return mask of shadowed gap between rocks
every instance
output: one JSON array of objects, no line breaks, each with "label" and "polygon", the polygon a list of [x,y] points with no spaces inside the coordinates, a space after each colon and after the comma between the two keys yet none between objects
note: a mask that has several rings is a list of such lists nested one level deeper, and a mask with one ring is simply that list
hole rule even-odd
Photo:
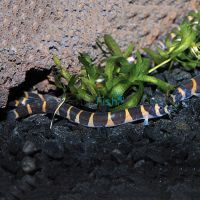
[{"label": "shadowed gap between rocks", "polygon": [[[36,70],[34,69],[32,69],[26,73],[26,77],[24,82],[17,86],[12,88],[9,93],[8,102],[12,101],[19,98],[24,95],[23,93],[24,91],[28,91],[33,88],[33,86],[42,81],[46,79],[49,74],[51,73],[51,70],[47,70],[47,69],[42,71]],[[7,105],[4,109],[0,108],[0,121],[5,119],[6,115],[6,111],[8,110],[8,106]]]}]

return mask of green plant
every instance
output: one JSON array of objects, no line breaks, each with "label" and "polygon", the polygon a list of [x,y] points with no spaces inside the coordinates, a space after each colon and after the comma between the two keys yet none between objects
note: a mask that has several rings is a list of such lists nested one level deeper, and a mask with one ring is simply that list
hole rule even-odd
[{"label": "green plant", "polygon": [[[57,66],[58,72],[55,78],[55,83],[57,87],[62,89],[64,98],[65,99],[70,95],[76,100],[87,102],[95,102],[97,97],[102,97],[106,99],[110,99],[121,96],[125,97],[125,101],[120,105],[111,109],[117,110],[135,106],[139,103],[143,95],[146,84],[152,84],[161,90],[166,93],[175,87],[149,74],[163,66],[169,66],[170,69],[175,63],[179,63],[184,69],[189,70],[193,69],[200,65],[200,10],[189,14],[186,20],[177,28],[173,29],[165,41],[165,49],[157,48],[156,52],[145,47],[144,50],[148,55],[150,57],[142,57],[140,52],[136,50],[134,63],[127,60],[131,56],[134,49],[134,44],[130,43],[125,51],[122,51],[116,41],[109,35],[104,35],[103,41],[97,40],[97,46],[102,50],[103,56],[99,64],[95,64],[89,55],[85,53],[80,53],[78,59],[82,65],[80,74],[76,75],[71,74],[62,66],[60,61],[56,55],[53,56],[54,63]],[[154,66],[150,68],[153,59]]]},{"label": "green plant", "polygon": [[[54,61],[59,71],[58,75],[56,77],[56,83],[57,87],[62,88],[66,97],[70,93],[78,100],[83,100],[86,102],[95,102],[97,97],[112,98],[123,96],[125,97],[125,102],[113,109],[116,110],[125,108],[135,106],[139,103],[144,91],[145,83],[149,83],[155,85],[163,91],[166,92],[173,89],[173,86],[153,76],[150,76],[148,73],[150,65],[150,59],[142,57],[139,51],[136,52],[136,57],[135,62],[128,62],[127,58],[132,54],[134,48],[134,44],[130,44],[127,49],[123,52],[119,46],[113,38],[109,35],[104,35],[104,45],[97,44],[101,46],[106,45],[108,51],[104,51],[105,55],[99,65],[94,64],[92,60],[88,54],[84,53],[80,54],[78,58],[82,66],[81,71],[79,75],[71,75],[65,68],[61,66],[61,63],[55,54],[53,57]],[[68,85],[62,84],[61,80],[63,78],[68,81]],[[100,88],[97,82],[99,79],[103,80]]]},{"label": "green plant", "polygon": [[160,48],[157,48],[157,52],[150,49],[144,48],[144,51],[154,60],[155,66],[149,70],[149,74],[162,66],[163,66],[167,64],[171,67],[170,68],[175,64],[173,63],[179,63],[186,70],[190,70],[195,68],[200,65],[200,33],[199,35],[200,29],[200,9],[199,11],[193,12],[188,15],[187,19],[183,21],[183,22],[179,27],[172,30],[168,37],[166,37],[165,43],[166,49],[164,50]]}]

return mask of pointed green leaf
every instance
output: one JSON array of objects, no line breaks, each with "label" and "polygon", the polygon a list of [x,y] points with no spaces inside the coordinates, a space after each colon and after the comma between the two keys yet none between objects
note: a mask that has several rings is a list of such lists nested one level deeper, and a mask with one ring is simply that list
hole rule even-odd
[{"label": "pointed green leaf", "polygon": [[69,81],[71,77],[70,73],[67,71],[69,70],[67,70],[62,67],[61,68],[61,74],[63,77],[64,78]]},{"label": "pointed green leaf", "polygon": [[76,94],[77,93],[77,89],[75,85],[76,81],[77,83],[78,77],[77,75],[72,75],[68,83],[68,88],[69,86],[70,91],[72,94]]},{"label": "pointed green leaf", "polygon": [[132,43],[131,42],[125,51],[124,51],[123,55],[126,59],[127,58],[132,55],[134,48],[134,44]]},{"label": "pointed green leaf", "polygon": [[112,57],[108,59],[107,59],[106,63],[105,70],[104,72],[107,78],[107,80],[111,80],[113,75],[113,72],[115,67],[116,57]]},{"label": "pointed green leaf", "polygon": [[150,60],[147,58],[142,58],[139,52],[137,52],[137,61],[135,65],[130,74],[129,78],[128,78],[130,82],[134,83],[134,82],[137,78],[138,76],[142,76],[148,73],[148,71],[150,64]]},{"label": "pointed green leaf", "polygon": [[114,86],[116,87],[113,87],[109,95],[110,98],[114,97],[113,98],[120,96],[124,96],[123,95],[127,89],[131,86],[131,83],[127,80],[120,82],[116,85]]},{"label": "pointed green leaf", "polygon": [[172,45],[170,38],[170,36],[167,36],[165,40],[165,43],[168,50]]},{"label": "pointed green leaf", "polygon": [[91,59],[89,55],[85,53],[80,53],[80,55],[78,57],[79,60],[83,65],[89,78],[93,80],[95,80],[97,76],[97,67],[93,64]]},{"label": "pointed green leaf", "polygon": [[83,77],[82,79],[81,77],[82,85],[83,83],[88,90],[93,96],[97,96],[97,93],[95,89],[95,83],[94,85],[93,81],[89,80],[88,79]]},{"label": "pointed green leaf", "polygon": [[161,80],[157,78],[152,76],[144,75],[145,76],[141,76],[137,77],[137,80],[140,81],[151,83],[155,85],[158,85],[156,86],[165,92],[167,92],[174,89],[174,85],[173,87],[172,85]]},{"label": "pointed green leaf", "polygon": [[111,35],[105,34],[104,37],[105,44],[106,44],[111,54],[115,56],[123,56],[122,52],[119,46],[115,40],[113,39]]},{"label": "pointed green leaf", "polygon": [[94,102],[96,97],[94,97],[88,94],[87,91],[79,88],[78,87],[76,97],[81,100],[81,99],[87,102]]},{"label": "pointed green leaf", "polygon": [[60,74],[61,72],[62,77],[69,81],[69,80],[71,77],[70,73],[63,67],[61,66],[61,62],[58,57],[54,54],[53,57],[54,62],[56,66],[60,69]]},{"label": "pointed green leaf", "polygon": [[149,57],[153,59],[156,64],[157,64],[161,63],[163,59],[159,54],[148,48],[143,48],[143,50],[147,53]]},{"label": "pointed green leaf", "polygon": [[53,60],[56,66],[61,67],[61,62],[59,58],[58,59],[57,55],[54,54],[53,56]]},{"label": "pointed green leaf", "polygon": [[112,112],[114,109],[114,111],[118,110],[122,110],[126,108],[134,107],[138,105],[143,95],[144,90],[144,86],[143,83],[139,83],[139,87],[135,93],[134,93],[129,96],[127,101],[121,105],[113,109]]},{"label": "pointed green leaf", "polygon": [[159,54],[162,58],[163,59],[167,59],[168,57],[168,52],[167,52],[163,50],[159,47],[157,47],[157,50]]},{"label": "pointed green leaf", "polygon": [[172,57],[173,55],[173,57],[182,52],[188,48],[192,45],[193,42],[194,44],[196,37],[196,31],[193,30],[189,24],[183,24],[181,25],[180,26],[181,31],[180,29],[181,40],[179,44],[178,46],[177,44],[177,47],[169,52]]}]

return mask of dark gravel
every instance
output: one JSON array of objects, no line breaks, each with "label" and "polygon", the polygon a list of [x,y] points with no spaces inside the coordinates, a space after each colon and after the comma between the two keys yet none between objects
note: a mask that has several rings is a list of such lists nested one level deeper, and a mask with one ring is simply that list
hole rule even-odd
[{"label": "dark gravel", "polygon": [[180,199],[184,200],[193,199],[199,199],[200,191],[200,99],[194,97],[186,103],[187,107],[181,105],[170,119],[167,117],[156,120],[151,120],[149,126],[144,126],[140,122],[107,129],[96,129],[86,128],[69,123],[67,120],[58,118],[55,122],[52,130],[49,129],[50,119],[48,116],[40,115],[35,115],[17,122],[13,130],[9,131],[5,127],[5,121],[0,122],[0,196],[0,200],[6,199],[21,200],[67,200],[90,199],[143,199],[168,199],[173,200]]}]

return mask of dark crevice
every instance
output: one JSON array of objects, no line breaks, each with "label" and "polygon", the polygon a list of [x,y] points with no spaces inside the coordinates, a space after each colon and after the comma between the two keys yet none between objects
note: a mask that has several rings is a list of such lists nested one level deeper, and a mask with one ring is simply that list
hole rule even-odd
[{"label": "dark crevice", "polygon": [[[11,89],[10,90],[8,100],[8,102],[12,101],[19,98],[24,95],[24,91],[28,91],[32,89],[34,85],[35,85],[40,82],[46,79],[49,74],[50,74],[51,70],[44,70],[42,71],[38,70],[32,69],[26,73],[26,77],[24,82],[15,87]],[[0,120],[4,120],[6,115],[6,111],[10,108],[7,107],[5,108],[1,108],[0,111],[1,115],[0,116]]]},{"label": "dark crevice", "polygon": [[42,71],[38,70],[32,69],[26,73],[26,77],[24,82],[17,86],[11,89],[10,90],[8,101],[8,102],[16,99],[22,96],[24,91],[28,91],[33,88],[33,86],[42,81],[46,79],[49,74],[50,74],[51,70],[44,70]]}]

